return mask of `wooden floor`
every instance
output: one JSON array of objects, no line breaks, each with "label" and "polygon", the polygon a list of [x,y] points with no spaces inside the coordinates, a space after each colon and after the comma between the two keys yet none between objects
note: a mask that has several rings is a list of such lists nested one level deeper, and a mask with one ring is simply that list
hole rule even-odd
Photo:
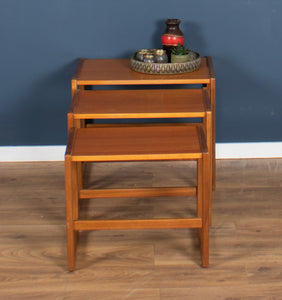
[{"label": "wooden floor", "polygon": [[[67,272],[65,221],[64,184],[64,162],[24,163],[1,163],[0,171],[0,299],[107,299],[111,300],[126,299],[206,299],[282,299],[282,158],[253,160],[217,160],[217,188],[213,196],[213,225],[211,229],[210,268],[204,269],[200,267],[200,256],[198,239],[195,230],[167,230],[101,231],[81,233],[76,264],[77,270],[72,273]],[[134,186],[184,185],[188,182],[193,184],[195,172],[194,165],[186,162],[169,163],[160,162],[156,163],[113,163],[89,165],[85,171],[90,185],[104,188]],[[107,199],[85,200],[82,205],[82,213],[83,217],[108,218],[160,217],[164,216],[179,217],[195,214],[194,198],[175,198]]]}]

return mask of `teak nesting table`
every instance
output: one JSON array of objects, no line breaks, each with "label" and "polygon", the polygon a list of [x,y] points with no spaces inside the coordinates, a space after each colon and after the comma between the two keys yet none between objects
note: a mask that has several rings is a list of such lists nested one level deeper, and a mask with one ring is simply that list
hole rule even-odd
[{"label": "teak nesting table", "polygon": [[[212,187],[215,187],[215,79],[211,57],[204,57],[200,69],[194,72],[174,75],[152,75],[140,73],[130,70],[130,59],[80,59],[72,80],[72,101],[68,116],[68,125],[69,135],[65,158],[66,206],[68,250],[68,267],[71,272],[75,267],[75,254],[78,232],[82,230],[135,229],[176,228],[198,228],[201,243],[202,267],[209,267],[209,226],[211,222],[211,203]],[[83,185],[82,164],[89,162],[142,161],[169,161],[185,160],[193,160],[197,162],[197,185],[192,187],[163,187],[128,189],[85,189]],[[197,196],[197,214],[194,218],[172,219],[101,220],[80,220],[79,215],[79,199],[129,197],[161,197],[164,196]],[[161,123],[129,124],[86,124],[87,119],[166,119],[168,118],[201,118],[199,123]],[[84,86],[94,86],[93,90],[86,90]],[[145,89],[148,85],[157,87],[154,89]],[[137,89],[127,89],[128,85],[137,87]],[[197,85],[191,89],[185,85]],[[95,90],[95,86],[101,87]]]}]

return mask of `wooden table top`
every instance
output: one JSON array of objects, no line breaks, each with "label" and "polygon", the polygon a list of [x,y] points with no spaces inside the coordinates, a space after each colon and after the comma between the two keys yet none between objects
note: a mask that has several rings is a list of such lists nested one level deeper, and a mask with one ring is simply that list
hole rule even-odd
[{"label": "wooden table top", "polygon": [[203,152],[207,151],[206,145],[201,128],[197,126],[187,126],[183,125],[177,126],[170,125],[162,126],[135,126],[126,127],[110,127],[73,129],[65,155],[71,154],[74,161],[131,161],[154,160],[179,160],[200,158]]},{"label": "wooden table top", "polygon": [[200,89],[189,89],[188,93],[186,89],[177,89],[173,90],[161,89],[155,90],[101,90],[93,91],[83,90],[76,93],[71,107],[70,112],[74,114],[74,119],[100,119],[137,118],[186,118],[195,117],[200,118],[205,117],[206,111],[210,110],[210,106],[207,91]]},{"label": "wooden table top", "polygon": [[211,78],[214,77],[211,61],[209,57],[203,57],[201,63],[201,68],[195,71],[181,74],[165,75],[154,75],[141,73],[131,70],[130,65],[130,59],[79,59],[78,65],[73,78],[78,85],[124,85],[169,84],[205,84],[210,83]]}]

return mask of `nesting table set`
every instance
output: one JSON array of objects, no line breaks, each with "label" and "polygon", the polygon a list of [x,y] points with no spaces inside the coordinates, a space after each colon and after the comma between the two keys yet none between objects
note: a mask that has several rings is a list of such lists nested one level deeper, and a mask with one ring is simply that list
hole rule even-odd
[{"label": "nesting table set", "polygon": [[[209,267],[209,227],[211,223],[212,190],[215,186],[215,79],[211,57],[203,57],[201,63],[201,68],[193,72],[170,75],[154,75],[139,73],[130,69],[130,59],[79,59],[75,73],[72,79],[72,101],[68,114],[68,141],[65,156],[65,182],[67,233],[68,265],[70,271],[75,270],[75,255],[79,231],[92,230],[152,229],[185,228],[197,228],[201,244],[202,266]],[[197,161],[197,186],[173,187],[158,187],[127,189],[86,189],[83,183],[83,165],[89,162],[168,161],[179,161],[182,160]],[[82,199],[127,197],[171,197],[175,196],[195,196],[197,203],[197,215],[192,218],[165,218],[114,220],[88,220],[80,219],[79,210],[79,204]],[[144,119],[153,120],[160,119],[159,123],[126,123],[96,124],[87,124],[87,120],[113,120],[115,119]],[[184,119],[188,121],[175,123],[175,119]],[[192,118],[199,118],[197,122],[187,122]],[[172,119],[172,122],[163,123],[163,119]],[[91,90],[84,88],[91,85]]]}]

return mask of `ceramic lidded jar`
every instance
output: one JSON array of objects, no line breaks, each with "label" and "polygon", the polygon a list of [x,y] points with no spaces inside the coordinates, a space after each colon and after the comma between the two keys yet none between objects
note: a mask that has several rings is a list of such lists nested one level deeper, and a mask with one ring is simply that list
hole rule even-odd
[{"label": "ceramic lidded jar", "polygon": [[144,61],[144,57],[147,53],[148,55],[148,50],[146,49],[141,49],[140,51],[139,49],[135,56],[136,59],[140,61]]},{"label": "ceramic lidded jar", "polygon": [[158,49],[157,51],[156,49],[155,55],[155,59],[157,63],[167,63],[168,61],[168,57],[165,50]]},{"label": "ceramic lidded jar", "polygon": [[161,38],[162,45],[164,50],[166,50],[169,60],[170,60],[171,49],[175,47],[177,47],[178,44],[183,45],[184,45],[184,35],[182,31],[180,30],[179,25],[182,22],[178,19],[167,19],[166,22],[167,27]]},{"label": "ceramic lidded jar", "polygon": [[155,59],[153,54],[149,53],[144,55],[144,60],[142,60],[146,63],[155,63]]}]

